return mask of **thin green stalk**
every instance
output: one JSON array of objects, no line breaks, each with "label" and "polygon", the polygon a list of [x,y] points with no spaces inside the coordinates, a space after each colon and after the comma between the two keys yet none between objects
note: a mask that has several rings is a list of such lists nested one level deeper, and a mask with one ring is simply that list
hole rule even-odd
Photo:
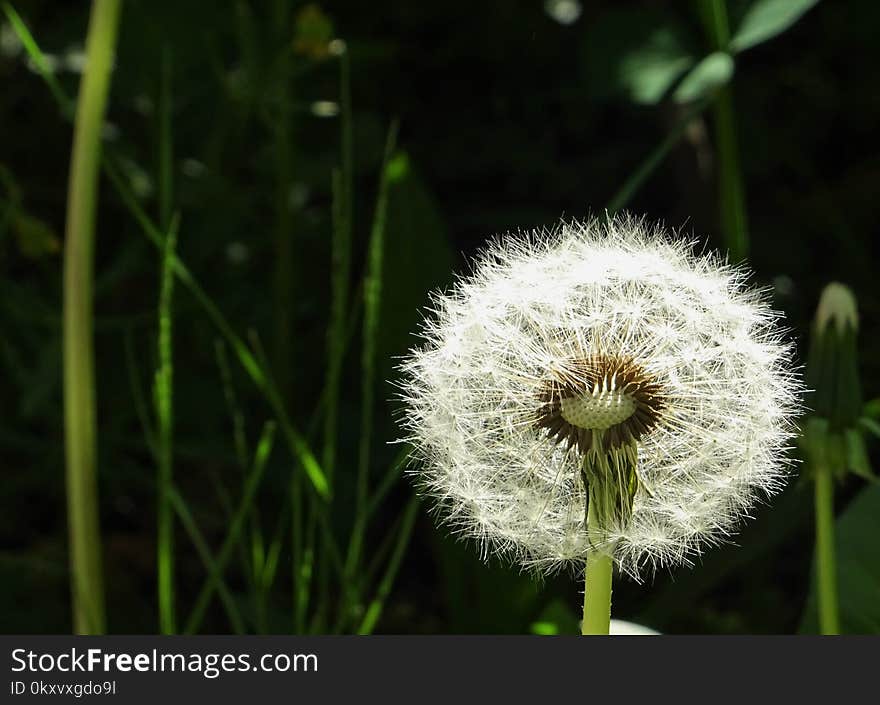
[{"label": "thin green stalk", "polygon": [[165,47],[162,52],[161,75],[158,106],[159,130],[158,141],[157,172],[159,216],[159,225],[163,230],[167,230],[171,223],[174,185],[173,172],[172,105],[172,60],[170,48]]},{"label": "thin green stalk", "polygon": [[274,582],[276,576],[284,540],[285,530],[288,514],[290,511],[290,506],[289,502],[284,502],[276,522],[276,526],[274,531],[266,553],[266,558],[263,567],[263,571],[259,577],[260,585],[265,592],[268,592]]},{"label": "thin green stalk", "polygon": [[816,542],[816,567],[820,633],[827,635],[840,634],[837,586],[834,527],[834,510],[833,505],[834,493],[832,472],[827,466],[814,464],[815,488]]},{"label": "thin green stalk", "polygon": [[335,464],[338,415],[338,399],[344,353],[353,231],[353,147],[349,59],[347,49],[340,54],[340,92],[341,168],[334,171],[332,176],[333,214],[331,265],[331,306],[328,335],[327,400],[322,461],[328,476],[332,478]]},{"label": "thin green stalk", "polygon": [[[245,568],[248,585],[254,597],[256,620],[260,634],[268,631],[265,622],[265,595],[260,578],[263,568],[262,544],[263,540],[259,513],[256,506],[249,517],[250,541],[250,551],[243,540],[239,547],[243,564]],[[224,344],[219,338],[215,343],[215,352],[228,412],[233,423],[233,439],[237,461],[242,474],[243,486],[246,485],[249,467],[247,443],[244,419],[232,382],[232,378]]]},{"label": "thin green stalk", "polygon": [[243,473],[247,471],[248,465],[248,451],[244,417],[237,399],[232,382],[232,377],[225,346],[218,338],[215,342],[215,354],[220,374],[224,397],[233,427],[233,440],[237,461]]},{"label": "thin green stalk", "polygon": [[[301,633],[306,630],[307,615],[312,593],[312,581],[316,570],[322,571],[322,577],[327,575],[326,561],[316,565],[315,549],[318,532],[318,509],[314,504],[310,504],[308,514],[304,523],[305,529],[300,561],[296,567],[297,571],[295,589],[295,622],[297,626],[297,632]],[[317,597],[322,601],[328,599],[328,591],[324,590]],[[332,536],[322,536],[326,546],[332,540]],[[326,581],[327,577],[321,579]]]},{"label": "thin green stalk", "polygon": [[92,634],[105,632],[105,616],[96,474],[96,410],[93,338],[93,292],[94,240],[102,127],[108,95],[122,0],[95,0],[92,8],[86,45],[87,67],[83,75],[76,112],[69,179],[64,257],[64,296],[63,329],[65,425],[68,513],[74,632],[81,634]]},{"label": "thin green stalk", "polygon": [[184,500],[174,488],[170,487],[168,491],[169,500],[191,540],[205,568],[209,575],[217,574],[216,589],[235,633],[244,634],[246,630],[244,621],[228,588],[222,578],[222,570],[218,568],[205,539],[198,527]]},{"label": "thin green stalk", "polygon": [[412,498],[404,511],[397,541],[383,577],[380,583],[375,596],[367,608],[358,630],[358,634],[364,635],[372,633],[384,608],[385,603],[395,579],[411,536],[417,514],[418,504],[417,498]]},{"label": "thin green stalk", "polygon": [[274,123],[275,137],[274,147],[276,180],[275,206],[276,216],[275,230],[274,315],[275,319],[274,366],[283,397],[289,402],[296,400],[291,385],[293,362],[292,307],[294,300],[294,254],[293,221],[290,203],[290,192],[292,181],[292,114],[290,56],[291,51],[287,30],[287,3],[275,3],[275,26],[280,32],[281,53],[277,62],[278,114]]},{"label": "thin green stalk", "polygon": [[302,492],[299,486],[299,474],[293,474],[290,479],[289,490],[291,509],[291,539],[293,599],[293,631],[298,634],[302,633],[308,599],[311,575],[310,568],[306,571],[306,563],[303,559],[305,542],[304,533],[305,519],[303,512]]},{"label": "thin green stalk", "polygon": [[173,481],[173,403],[172,306],[174,276],[171,265],[176,246],[178,220],[174,218],[168,232],[162,260],[158,323],[158,367],[155,380],[155,400],[157,423],[158,496],[157,501],[157,576],[160,632],[164,634],[173,634],[176,630],[174,599],[174,535],[173,512],[169,499],[168,491]]},{"label": "thin green stalk", "polygon": [[[247,589],[252,595],[256,595],[257,585],[256,572],[251,560],[251,556],[246,541],[247,537],[240,535],[237,543],[236,550],[243,569]],[[211,484],[216,494],[221,506],[224,518],[227,523],[232,521],[235,515],[235,504],[230,493],[216,471],[212,470],[210,474]],[[245,465],[242,476],[243,480],[242,491],[246,491],[248,473],[251,466]],[[255,512],[255,507],[251,513]]]},{"label": "thin green stalk", "polygon": [[266,422],[256,448],[253,465],[238,507],[230,523],[229,531],[205,583],[198,595],[194,606],[186,623],[185,633],[191,634],[198,630],[213,593],[220,583],[222,574],[238,542],[247,516],[252,506],[273,446],[275,427],[274,422]]},{"label": "thin green stalk", "polygon": [[388,168],[396,143],[397,122],[391,124],[387,136],[375,212],[371,231],[366,274],[364,282],[364,311],[361,360],[361,421],[357,477],[355,491],[355,509],[352,533],[346,560],[346,587],[353,601],[357,601],[357,586],[354,579],[361,553],[367,520],[369,477],[369,465],[373,432],[373,412],[375,380],[375,361],[379,328],[379,319],[381,304],[386,212],[387,208],[389,179]]},{"label": "thin green stalk", "polygon": [[410,446],[404,446],[390,463],[383,476],[370,497],[365,512],[367,519],[373,516],[378,509],[386,495],[397,481],[405,468],[409,455],[412,450]]},{"label": "thin green stalk", "polygon": [[[333,231],[331,261],[331,306],[328,333],[328,358],[326,384],[324,438],[322,461],[328,477],[332,481],[335,472],[339,405],[339,393],[346,345],[347,311],[349,304],[354,201],[353,126],[351,99],[349,55],[346,46],[339,56],[339,77],[341,168],[333,171],[331,184],[333,198],[332,209]],[[306,535],[306,544],[302,554],[305,563],[298,568],[300,586],[297,591],[297,620],[303,622],[313,573],[317,574],[319,600],[313,625],[318,625],[324,618],[329,591],[328,583],[330,571],[327,560],[332,537],[327,526],[321,533],[324,550],[316,555],[314,548],[317,537],[317,522],[326,520],[314,507],[309,513]]]},{"label": "thin green stalk", "polygon": [[65,93],[52,70],[45,56],[39,48],[30,32],[16,11],[8,2],[3,2],[3,8],[4,12],[26,51],[58,104],[64,116],[69,119],[74,115],[74,104]]},{"label": "thin green stalk", "polygon": [[704,111],[708,104],[706,100],[701,100],[689,107],[682,117],[658,146],[654,148],[636,170],[632,173],[609,201],[606,210],[610,216],[624,208],[649,177],[653,174],[670,152],[678,143],[692,121]]},{"label": "thin green stalk", "polygon": [[125,332],[124,341],[125,358],[135,411],[140,423],[146,444],[154,458],[156,457],[156,435],[151,422],[147,404],[141,388],[141,382],[134,351],[133,332],[129,327]]},{"label": "thin green stalk", "polygon": [[[748,227],[745,203],[745,190],[742,175],[736,133],[732,89],[729,84],[720,89],[714,99],[713,109],[718,167],[718,188],[721,225],[731,262],[739,262],[747,257],[749,246]],[[730,34],[725,0],[703,0],[703,12],[705,25],[715,50],[727,51],[730,40]]]},{"label": "thin green stalk", "polygon": [[[610,630],[610,622],[612,589],[613,561],[610,556],[600,552],[592,550],[588,552],[585,571],[585,585],[582,628],[582,635],[608,635]],[[595,521],[594,507],[596,503],[590,502],[587,530]]]}]

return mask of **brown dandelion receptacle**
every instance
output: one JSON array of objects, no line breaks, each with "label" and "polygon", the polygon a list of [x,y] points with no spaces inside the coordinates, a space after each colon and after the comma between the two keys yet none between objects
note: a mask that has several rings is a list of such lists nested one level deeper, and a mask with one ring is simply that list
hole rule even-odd
[{"label": "brown dandelion receptacle", "polygon": [[548,428],[549,436],[559,442],[566,442],[569,448],[576,447],[583,455],[589,451],[608,452],[636,441],[659,424],[665,406],[663,388],[656,378],[629,357],[606,354],[599,354],[569,361],[552,373],[539,394],[540,406],[536,423],[539,427]]},{"label": "brown dandelion receptacle", "polygon": [[625,524],[629,521],[636,492],[641,485],[638,470],[638,441],[661,422],[665,405],[663,387],[654,376],[630,357],[610,354],[595,354],[568,361],[553,372],[539,393],[538,427],[547,429],[549,437],[559,443],[566,443],[569,450],[574,449],[581,455],[581,472],[585,501],[584,519],[592,513],[598,525],[589,527],[591,537],[602,539],[601,527]]}]

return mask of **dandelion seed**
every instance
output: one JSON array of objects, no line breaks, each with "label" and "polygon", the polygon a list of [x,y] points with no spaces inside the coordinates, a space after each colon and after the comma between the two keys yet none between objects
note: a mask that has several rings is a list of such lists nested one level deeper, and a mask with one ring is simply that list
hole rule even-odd
[{"label": "dandelion seed", "polygon": [[691,244],[631,216],[606,221],[566,222],[555,229],[499,239],[480,256],[470,277],[462,278],[448,293],[437,295],[421,333],[425,341],[402,362],[403,428],[415,449],[413,475],[443,521],[457,534],[479,541],[481,555],[498,554],[526,567],[546,571],[582,566],[590,555],[604,555],[636,580],[656,568],[686,563],[706,547],[730,537],[756,501],[781,489],[790,468],[786,455],[802,388],[792,365],[792,349],[762,292],[746,287],[747,271],[724,263],[717,255],[695,255]]}]

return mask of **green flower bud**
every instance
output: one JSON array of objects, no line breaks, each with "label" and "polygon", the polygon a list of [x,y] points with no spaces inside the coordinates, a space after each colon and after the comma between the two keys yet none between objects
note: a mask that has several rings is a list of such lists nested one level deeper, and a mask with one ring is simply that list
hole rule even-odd
[{"label": "green flower bud", "polygon": [[859,322],[857,303],[853,292],[843,284],[834,282],[827,285],[822,293],[815,317],[808,356],[806,381],[809,390],[806,402],[812,413],[804,429],[804,447],[812,461],[829,468],[835,476],[842,477],[849,469],[862,476],[871,476],[858,419],[862,416],[862,395],[858,367],[856,340]]}]

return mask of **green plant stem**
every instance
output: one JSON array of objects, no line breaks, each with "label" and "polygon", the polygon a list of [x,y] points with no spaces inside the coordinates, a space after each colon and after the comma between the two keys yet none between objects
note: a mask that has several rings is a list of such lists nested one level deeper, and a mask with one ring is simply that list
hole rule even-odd
[{"label": "green plant stem", "polygon": [[238,634],[244,634],[246,630],[244,621],[228,588],[222,578],[222,569],[218,568],[205,539],[195,521],[185,502],[173,486],[168,488],[168,498],[201,559],[203,564],[209,575],[217,575],[216,589],[225,608],[234,632]]},{"label": "green plant stem", "polygon": [[357,477],[355,488],[355,512],[345,566],[345,572],[348,595],[345,602],[344,613],[360,601],[360,588],[356,579],[368,519],[369,485],[375,378],[375,362],[381,304],[386,212],[389,181],[388,168],[395,147],[398,127],[396,121],[389,127],[380,177],[380,182],[367,259],[367,270],[364,282],[364,306],[362,352],[361,361],[362,405]]},{"label": "green plant stem", "polygon": [[229,531],[216,558],[206,581],[198,595],[186,624],[185,634],[194,634],[200,626],[214,591],[221,584],[223,572],[238,542],[248,515],[252,508],[273,447],[276,425],[272,420],[264,424],[263,430],[255,450],[253,465],[248,476],[242,497],[236,510],[230,521]]},{"label": "green plant stem", "polygon": [[160,288],[157,355],[159,362],[155,380],[155,398],[157,421],[158,496],[157,507],[157,576],[160,632],[164,634],[173,634],[176,630],[174,598],[174,530],[173,509],[170,503],[168,491],[172,485],[173,473],[173,370],[172,343],[172,303],[174,276],[171,263],[176,247],[177,218],[173,218],[167,235],[162,260]]},{"label": "green plant stem", "polygon": [[171,224],[174,187],[174,161],[172,131],[172,58],[171,51],[167,46],[163,48],[161,62],[161,74],[158,107],[158,121],[159,125],[157,167],[158,197],[158,217],[160,228],[167,231]]},{"label": "green plant stem", "polygon": [[719,196],[722,224],[726,245],[731,261],[738,262],[747,258],[749,248],[744,188],[735,129],[732,92],[730,86],[725,86],[719,92],[715,100],[713,112],[715,122],[716,144],[719,165]]},{"label": "green plant stem", "polygon": [[281,43],[282,47],[278,62],[278,113],[275,125],[276,190],[275,199],[276,221],[275,234],[274,313],[275,318],[274,367],[281,392],[289,408],[296,398],[293,394],[291,372],[294,368],[293,360],[292,307],[295,300],[294,289],[294,236],[290,192],[293,179],[292,158],[293,158],[290,53],[289,42],[283,34],[288,28],[286,16],[287,3],[275,3],[276,26],[282,33]]},{"label": "green plant stem", "polygon": [[[609,635],[610,621],[612,589],[613,561],[611,556],[592,550],[588,552],[585,570],[585,586],[582,628],[582,635]],[[591,502],[588,518],[588,532],[591,525],[595,523],[594,502]]]},{"label": "green plant stem", "polygon": [[[718,170],[718,188],[721,225],[731,262],[739,262],[747,257],[749,246],[748,229],[745,202],[745,191],[739,157],[731,86],[727,84],[719,90],[713,103],[713,112]],[[727,52],[730,36],[725,0],[704,0],[704,23],[715,50]]]},{"label": "green plant stem", "polygon": [[96,474],[96,406],[93,337],[93,292],[94,240],[102,125],[107,101],[122,0],[95,0],[92,8],[86,45],[87,67],[83,75],[76,112],[68,191],[64,263],[64,295],[63,328],[66,471],[74,632],[81,634],[92,634],[105,632],[105,616]]},{"label": "green plant stem", "polygon": [[819,621],[821,633],[826,635],[839,634],[839,616],[838,605],[835,548],[833,497],[834,493],[832,472],[826,465],[814,464],[815,484],[816,550],[816,567],[818,595]]},{"label": "green plant stem", "polygon": [[707,108],[707,101],[701,100],[689,107],[681,118],[658,146],[654,148],[639,166],[631,174],[624,183],[612,197],[605,208],[611,216],[626,206],[648,178],[652,175],[672,150],[678,143],[693,120],[697,118]]},{"label": "green plant stem", "polygon": [[392,555],[387,565],[385,573],[380,583],[375,597],[367,607],[363,619],[358,628],[358,634],[363,635],[372,633],[381,614],[386,600],[393,584],[411,536],[418,509],[418,502],[414,497],[404,510]]}]

